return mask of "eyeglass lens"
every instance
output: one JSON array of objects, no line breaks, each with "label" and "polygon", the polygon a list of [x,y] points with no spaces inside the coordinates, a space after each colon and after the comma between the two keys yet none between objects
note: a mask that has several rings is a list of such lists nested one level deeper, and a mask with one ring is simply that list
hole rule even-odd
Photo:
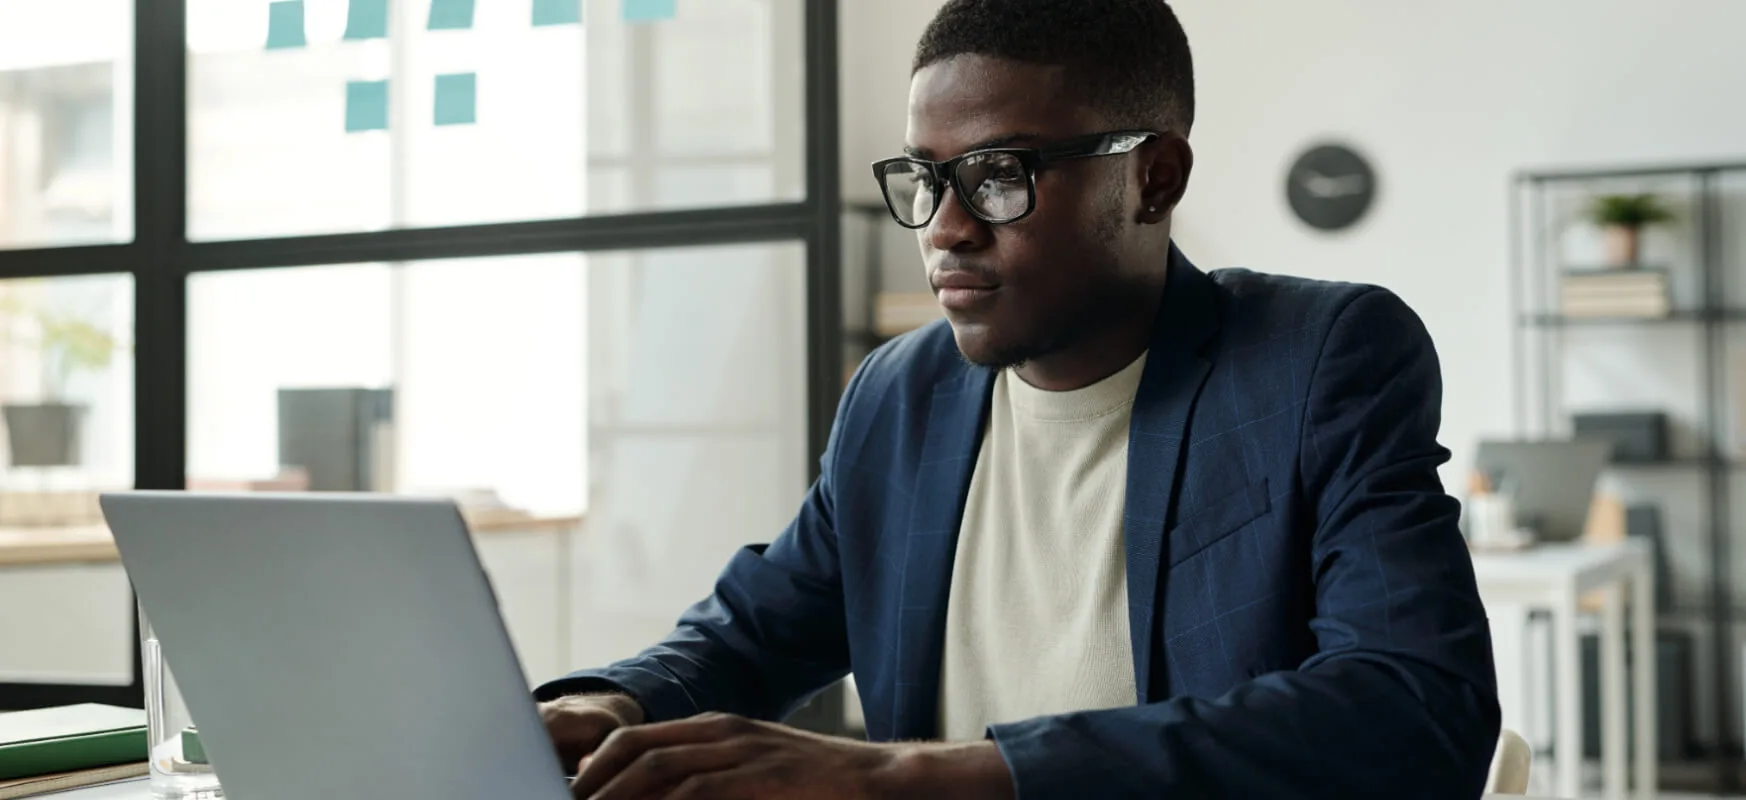
[{"label": "eyeglass lens", "polygon": [[[978,216],[990,222],[1011,221],[1028,212],[1031,199],[1028,174],[1021,160],[1015,154],[996,152],[972,154],[957,163],[956,184],[963,198]],[[886,165],[882,175],[883,190],[900,222],[910,227],[919,227],[928,223],[937,207],[935,179],[932,170],[926,164],[899,161]]]}]

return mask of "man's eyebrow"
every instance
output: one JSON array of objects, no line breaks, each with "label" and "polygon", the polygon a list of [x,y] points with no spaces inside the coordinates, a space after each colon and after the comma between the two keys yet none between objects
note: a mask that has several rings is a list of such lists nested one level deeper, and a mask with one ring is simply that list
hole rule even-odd
[{"label": "man's eyebrow", "polygon": [[[1044,138],[1036,134],[1019,132],[1004,135],[978,143],[963,151],[968,152],[1009,146],[1022,143],[1038,141]],[[904,146],[905,155],[912,158],[931,159],[932,155],[930,149],[911,146]]]}]

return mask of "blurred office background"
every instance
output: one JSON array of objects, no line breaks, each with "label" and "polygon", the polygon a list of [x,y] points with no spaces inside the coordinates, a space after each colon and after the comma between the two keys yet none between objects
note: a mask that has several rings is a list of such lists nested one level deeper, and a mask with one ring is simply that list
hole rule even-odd
[{"label": "blurred office background", "polygon": [[[902,147],[910,53],[939,0],[0,0],[0,570],[0,708],[138,697],[129,593],[93,504],[96,491],[134,486],[238,491],[363,490],[445,494],[463,500],[531,681],[634,652],[702,593],[734,547],[774,536],[806,489],[844,374],[876,343],[935,317],[911,234],[888,222],[865,165]],[[1177,219],[1177,240],[1203,268],[1238,266],[1389,286],[1424,316],[1443,359],[1445,483],[1464,498],[1480,441],[1569,436],[1578,424],[1643,425],[1649,452],[1606,468],[1596,494],[1629,511],[1626,535],[1654,542],[1659,782],[1675,790],[1740,790],[1746,579],[1746,501],[1737,462],[1746,452],[1746,141],[1746,5],[1730,0],[1550,0],[1417,4],[1372,0],[1176,0],[1197,52],[1196,176]],[[1583,599],[1581,669],[1560,673],[1548,624],[1526,608],[1493,607],[1506,724],[1553,757],[1560,675],[1579,676],[1587,789],[1599,792],[1603,609]],[[1643,229],[1636,258],[1621,260],[1595,201],[1641,196],[1671,217]],[[853,693],[811,710],[808,725],[853,731]],[[1347,188],[1305,198],[1287,187],[1344,170]]]}]

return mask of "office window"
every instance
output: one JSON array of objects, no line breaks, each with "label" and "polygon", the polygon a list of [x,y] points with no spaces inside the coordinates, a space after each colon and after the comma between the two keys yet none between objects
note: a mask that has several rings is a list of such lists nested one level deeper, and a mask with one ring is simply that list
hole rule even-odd
[{"label": "office window", "polygon": [[133,283],[126,275],[0,280],[0,546],[0,678],[0,683],[39,684],[77,682],[95,686],[128,686],[135,673],[128,610],[128,584],[119,566],[101,563],[108,541],[96,498],[101,491],[130,488],[133,481]]},{"label": "office window", "polygon": [[624,20],[619,2],[583,2],[578,23],[535,25],[528,2],[476,3],[471,17],[433,23],[431,2],[390,2],[391,19],[371,20],[348,0],[189,0],[189,235],[196,240],[361,231],[793,201],[803,196],[801,0],[679,0],[675,17],[654,23]]},{"label": "office window", "polygon": [[544,515],[577,515],[583,510],[585,278],[578,254],[208,273],[192,277],[189,292],[189,485],[212,489],[272,488],[449,494]]},{"label": "office window", "polygon": [[589,257],[589,422],[590,490],[587,527],[577,549],[572,646],[573,664],[599,664],[627,656],[665,634],[683,609],[705,596],[732,552],[750,542],[770,541],[792,517],[807,486],[804,248],[798,245],[752,245],[597,254]]},{"label": "office window", "polygon": [[[735,547],[775,536],[795,510],[807,483],[804,248],[798,245],[748,245],[207,273],[191,277],[189,295],[189,485],[214,490],[378,490],[457,497],[487,527],[580,518],[542,557],[512,554],[487,532],[477,539],[506,603],[527,612],[505,611],[531,679],[626,655],[664,633],[683,608],[703,596]],[[517,600],[544,585],[560,597]]]},{"label": "office window", "polygon": [[[0,708],[139,700],[128,583],[94,508],[96,493],[112,488],[298,491],[372,489],[460,499],[531,681],[623,655],[665,632],[680,609],[704,594],[734,548],[776,535],[804,493],[839,369],[807,360],[809,335],[826,337],[821,353],[839,351],[833,307],[809,305],[808,280],[833,278],[801,242],[836,242],[835,199],[807,193],[808,142],[821,162],[834,162],[834,116],[836,4],[791,0],[491,0],[0,0],[0,276],[0,301],[47,311],[0,314],[0,406],[34,407],[33,435],[54,407],[75,406],[79,440],[46,457],[42,434],[16,448],[0,424],[0,608],[30,604],[57,612],[1,622]],[[58,329],[113,346],[113,357],[62,382],[44,375],[33,326],[70,308],[92,324]],[[154,208],[187,212],[136,215],[137,192]],[[749,230],[783,244],[742,244]],[[181,181],[152,166],[186,167]],[[153,113],[134,115],[137,92]]]},{"label": "office window", "polygon": [[62,527],[95,523],[95,491],[128,487],[132,481],[132,443],[133,439],[132,282],[127,275],[0,280],[0,435],[4,436],[6,458],[0,480],[0,527]]},{"label": "office window", "polygon": [[128,0],[0,0],[0,249],[128,241],[132,237],[131,176],[132,3]]}]

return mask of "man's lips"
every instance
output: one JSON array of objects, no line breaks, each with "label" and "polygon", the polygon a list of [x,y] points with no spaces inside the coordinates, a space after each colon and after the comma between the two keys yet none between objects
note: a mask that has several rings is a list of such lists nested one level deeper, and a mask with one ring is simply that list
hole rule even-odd
[{"label": "man's lips", "polygon": [[984,290],[998,288],[998,283],[965,271],[935,273],[932,284],[936,290],[953,289]]},{"label": "man's lips", "polygon": [[941,306],[950,312],[969,312],[992,301],[1000,288],[998,283],[966,271],[937,272],[931,281]]},{"label": "man's lips", "polygon": [[999,291],[999,287],[985,288],[961,288],[947,287],[938,290],[937,297],[942,307],[949,311],[962,313],[973,311],[990,303]]}]

